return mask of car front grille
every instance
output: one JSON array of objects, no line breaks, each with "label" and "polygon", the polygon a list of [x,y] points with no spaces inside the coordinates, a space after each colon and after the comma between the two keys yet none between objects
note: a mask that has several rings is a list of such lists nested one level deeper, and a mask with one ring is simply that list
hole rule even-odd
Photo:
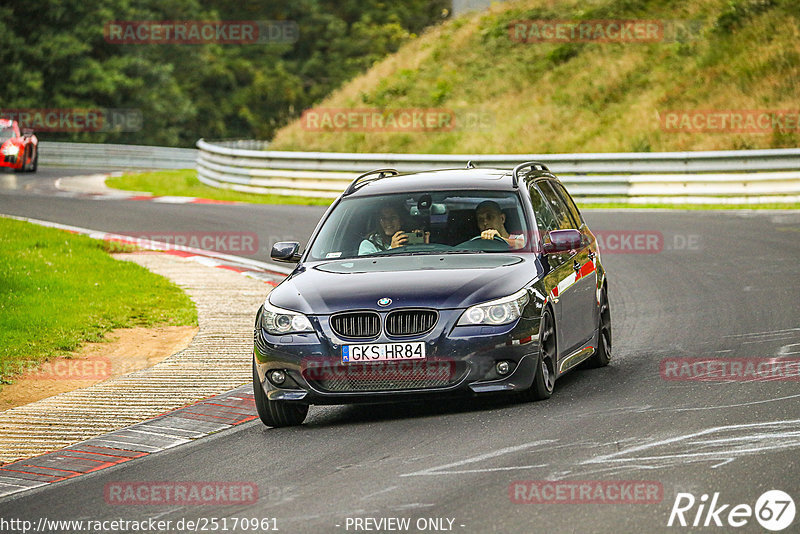
[{"label": "car front grille", "polygon": [[438,316],[436,312],[432,310],[399,310],[388,313],[385,326],[387,334],[395,336],[406,336],[423,334],[429,331],[435,326]]},{"label": "car front grille", "polygon": [[330,323],[332,328],[337,335],[348,338],[372,338],[377,336],[380,331],[380,318],[378,314],[373,312],[349,312],[331,316]]},{"label": "car front grille", "polygon": [[451,361],[430,360],[426,361],[385,362],[365,364],[337,365],[304,371],[304,378],[314,387],[325,392],[339,393],[346,392],[370,392],[427,389],[443,388],[458,383],[463,377],[466,371],[466,365]]}]

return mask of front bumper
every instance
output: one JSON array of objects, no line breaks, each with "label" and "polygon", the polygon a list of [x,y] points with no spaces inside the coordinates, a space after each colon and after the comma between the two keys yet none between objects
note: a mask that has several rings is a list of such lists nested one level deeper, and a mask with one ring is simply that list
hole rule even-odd
[{"label": "front bumper", "polygon": [[23,161],[21,156],[17,155],[13,156],[4,155],[0,154],[0,167],[3,167],[15,169],[21,169]]},{"label": "front bumper", "polygon": [[[309,316],[316,332],[278,336],[271,335],[261,328],[258,320],[254,335],[254,362],[261,386],[268,399],[316,404],[340,404],[403,401],[436,397],[460,396],[525,390],[531,386],[537,369],[539,321],[523,317],[515,323],[501,326],[454,326],[463,310],[440,310],[437,326],[429,333],[420,336],[399,339],[382,335],[369,341],[339,338],[331,329],[326,316]],[[426,360],[421,362],[341,364],[342,345],[370,343],[393,343],[420,340],[426,344]],[[287,378],[279,387],[266,378],[267,372],[277,369],[285,370]],[[495,364],[499,361],[508,361],[512,371],[503,376],[498,375]]]}]

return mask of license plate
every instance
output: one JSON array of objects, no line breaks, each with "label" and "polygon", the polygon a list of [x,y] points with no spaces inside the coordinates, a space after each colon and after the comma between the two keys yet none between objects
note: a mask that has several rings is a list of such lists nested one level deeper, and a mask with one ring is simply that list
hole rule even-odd
[{"label": "license plate", "polygon": [[389,361],[421,360],[426,358],[424,342],[412,342],[408,343],[369,344],[363,345],[344,345],[342,349],[342,363],[359,363],[366,362]]}]

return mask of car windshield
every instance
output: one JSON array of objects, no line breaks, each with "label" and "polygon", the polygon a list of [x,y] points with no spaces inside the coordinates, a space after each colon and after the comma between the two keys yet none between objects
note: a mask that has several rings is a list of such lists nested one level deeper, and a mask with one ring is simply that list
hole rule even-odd
[{"label": "car windshield", "polygon": [[343,199],[330,215],[311,246],[309,260],[319,260],[388,255],[453,254],[487,253],[531,250],[530,234],[518,195],[512,192],[466,190],[408,193]]},{"label": "car windshield", "polygon": [[0,143],[4,142],[16,136],[13,127],[8,126],[6,127],[0,127]]}]

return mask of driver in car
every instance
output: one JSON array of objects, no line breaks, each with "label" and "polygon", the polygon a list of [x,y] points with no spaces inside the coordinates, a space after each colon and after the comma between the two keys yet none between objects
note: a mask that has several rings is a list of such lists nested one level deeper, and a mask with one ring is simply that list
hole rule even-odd
[{"label": "driver in car", "polygon": [[480,203],[476,208],[475,216],[481,239],[491,240],[497,238],[504,240],[511,249],[518,249],[524,247],[524,236],[521,234],[510,234],[505,227],[506,216],[496,202],[487,200]]}]

